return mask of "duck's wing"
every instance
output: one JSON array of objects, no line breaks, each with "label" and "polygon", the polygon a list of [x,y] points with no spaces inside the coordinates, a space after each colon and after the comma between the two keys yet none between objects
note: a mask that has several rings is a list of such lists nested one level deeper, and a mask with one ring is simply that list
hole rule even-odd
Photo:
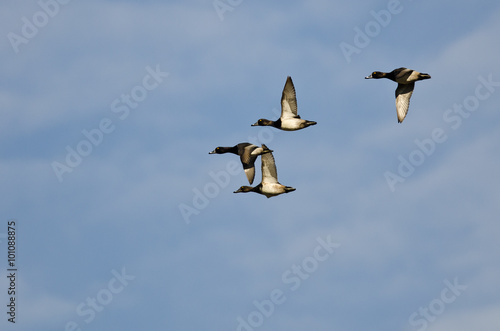
[{"label": "duck's wing", "polygon": [[255,150],[254,149],[259,147],[250,143],[241,143],[237,145],[238,149],[238,155],[240,155],[240,160],[241,158],[242,163],[247,163],[249,162],[251,153]]},{"label": "duck's wing", "polygon": [[255,175],[255,168],[253,164],[251,167],[245,168],[245,165],[244,167],[244,171],[250,184],[250,186],[253,182]]},{"label": "duck's wing", "polygon": [[403,67],[395,69],[390,73],[394,77],[394,81],[398,82],[399,83],[403,83],[407,82],[408,77],[412,74],[413,71],[414,70]]},{"label": "duck's wing", "polygon": [[296,94],[294,86],[292,80],[290,76],[288,76],[283,90],[281,102],[281,117],[282,119],[286,118],[297,117],[297,107]]},{"label": "duck's wing", "polygon": [[266,182],[267,183],[278,183],[277,172],[277,171],[274,158],[272,152],[270,152],[261,155],[262,170],[262,183]]},{"label": "duck's wing", "polygon": [[412,94],[414,89],[414,82],[406,84],[399,84],[395,92],[398,123],[402,122],[406,116],[409,108],[410,100]]},{"label": "duck's wing", "polygon": [[258,146],[248,143],[239,143],[238,146],[240,158],[244,170],[248,180],[250,184],[252,184],[255,176],[255,169],[254,164],[256,157],[251,154]]}]

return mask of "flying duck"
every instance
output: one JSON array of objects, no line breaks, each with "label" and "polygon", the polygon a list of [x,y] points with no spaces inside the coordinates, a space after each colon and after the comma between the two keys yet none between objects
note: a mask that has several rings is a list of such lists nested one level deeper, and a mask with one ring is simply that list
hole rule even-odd
[{"label": "flying duck", "polygon": [[218,147],[208,154],[217,154],[232,153],[240,156],[241,162],[249,183],[252,184],[254,179],[255,173],[255,169],[254,165],[255,161],[258,156],[263,154],[273,152],[264,145],[261,147],[248,143],[241,143],[231,147]]},{"label": "flying duck", "polygon": [[402,67],[392,71],[392,72],[387,73],[375,71],[369,76],[365,77],[365,79],[370,79],[387,78],[398,83],[397,88],[395,92],[398,123],[402,123],[408,111],[411,96],[414,89],[414,82],[419,80],[430,79],[430,75],[425,73],[421,73],[414,70]]},{"label": "flying duck", "polygon": [[317,122],[304,120],[297,114],[297,105],[296,94],[294,86],[292,80],[290,76],[288,76],[282,93],[281,104],[281,116],[278,120],[274,121],[269,120],[265,119],[260,119],[255,123],[251,126],[272,126],[279,129],[287,131],[293,131],[305,128],[311,125],[317,124]]},{"label": "flying duck", "polygon": [[[284,193],[295,191],[296,189],[292,187],[282,185],[278,181],[277,176],[277,172],[274,158],[272,152],[269,152],[261,155],[261,159],[262,179],[261,183],[254,187],[248,186],[242,186],[236,191],[233,193],[249,192],[253,192],[258,193],[264,195],[268,198]],[[261,145],[264,147],[266,145]]]}]

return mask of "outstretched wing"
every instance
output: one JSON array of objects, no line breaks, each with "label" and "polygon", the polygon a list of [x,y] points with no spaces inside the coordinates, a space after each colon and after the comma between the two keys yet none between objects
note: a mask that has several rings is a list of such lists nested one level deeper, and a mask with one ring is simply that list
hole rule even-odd
[{"label": "outstretched wing", "polygon": [[395,69],[389,74],[392,74],[393,80],[397,82],[398,83],[406,83],[408,78],[411,74],[413,71],[413,70],[405,68],[406,67],[403,67]]},{"label": "outstretched wing", "polygon": [[281,107],[282,109],[281,114],[281,118],[286,118],[297,117],[297,107],[296,94],[294,86],[292,80],[290,76],[288,76],[283,90],[281,102]]},{"label": "outstretched wing", "polygon": [[246,175],[250,185],[253,183],[255,175],[255,168],[252,163],[252,166],[247,168],[244,167],[244,171]]},{"label": "outstretched wing", "polygon": [[396,101],[396,105],[398,121],[400,123],[403,121],[407,114],[409,108],[410,100],[412,94],[414,89],[414,82],[406,84],[399,84],[395,92]]},{"label": "outstretched wing", "polygon": [[244,164],[248,164],[250,162],[251,158],[251,154],[255,148],[259,147],[258,146],[248,143],[241,143],[237,145],[238,147],[238,155],[240,155],[241,162]]},{"label": "outstretched wing", "polygon": [[262,167],[261,166],[262,174],[262,183],[278,183],[277,172],[277,171],[274,158],[272,152],[270,152],[261,155],[261,159]]},{"label": "outstretched wing", "polygon": [[238,151],[242,165],[243,165],[244,171],[250,184],[252,184],[255,176],[255,170],[254,163],[256,156],[253,156],[252,153],[258,146],[248,143],[239,143],[238,146]]}]

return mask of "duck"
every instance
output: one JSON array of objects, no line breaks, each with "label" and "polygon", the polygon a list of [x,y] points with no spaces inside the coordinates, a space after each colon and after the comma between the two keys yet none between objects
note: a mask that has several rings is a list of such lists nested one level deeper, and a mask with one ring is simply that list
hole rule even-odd
[{"label": "duck", "polygon": [[430,75],[426,73],[421,73],[417,71],[403,67],[401,67],[387,73],[385,72],[375,71],[369,76],[365,77],[365,79],[373,79],[386,78],[398,83],[398,85],[395,92],[398,123],[402,123],[408,112],[410,100],[414,87],[415,82],[420,80],[431,79]]},{"label": "duck", "polygon": [[246,142],[240,143],[232,147],[217,147],[212,151],[208,154],[219,154],[232,153],[240,156],[241,162],[249,183],[252,184],[254,180],[255,174],[255,168],[254,163],[258,156],[266,153],[270,153],[273,151],[269,149],[263,143],[261,148],[251,143]]},{"label": "duck", "polygon": [[264,119],[260,119],[255,123],[250,126],[271,126],[281,130],[290,131],[294,131],[302,129],[312,125],[316,125],[318,123],[314,121],[303,120],[297,113],[297,105],[296,94],[293,82],[290,76],[288,76],[282,93],[281,104],[281,115],[279,119],[275,121]]},{"label": "duck", "polygon": [[[242,186],[237,190],[232,193],[242,193],[253,192],[264,195],[268,198],[279,195],[284,193],[288,193],[296,190],[295,188],[288,186],[283,185],[278,182],[277,171],[274,157],[271,151],[261,155],[261,162],[262,178],[261,183],[254,187],[248,186]],[[263,143],[263,147],[265,146]]]}]

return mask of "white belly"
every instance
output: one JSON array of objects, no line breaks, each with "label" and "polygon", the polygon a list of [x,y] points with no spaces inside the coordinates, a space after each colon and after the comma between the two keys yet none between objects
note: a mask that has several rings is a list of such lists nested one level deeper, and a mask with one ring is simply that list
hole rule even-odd
[{"label": "white belly", "polygon": [[281,122],[281,127],[284,131],[285,130],[291,131],[300,129],[304,127],[305,120],[297,118],[288,118],[286,119],[282,119]]},{"label": "white belly", "polygon": [[263,183],[262,186],[262,193],[268,197],[275,196],[285,192],[284,187],[284,185],[277,183]]}]

